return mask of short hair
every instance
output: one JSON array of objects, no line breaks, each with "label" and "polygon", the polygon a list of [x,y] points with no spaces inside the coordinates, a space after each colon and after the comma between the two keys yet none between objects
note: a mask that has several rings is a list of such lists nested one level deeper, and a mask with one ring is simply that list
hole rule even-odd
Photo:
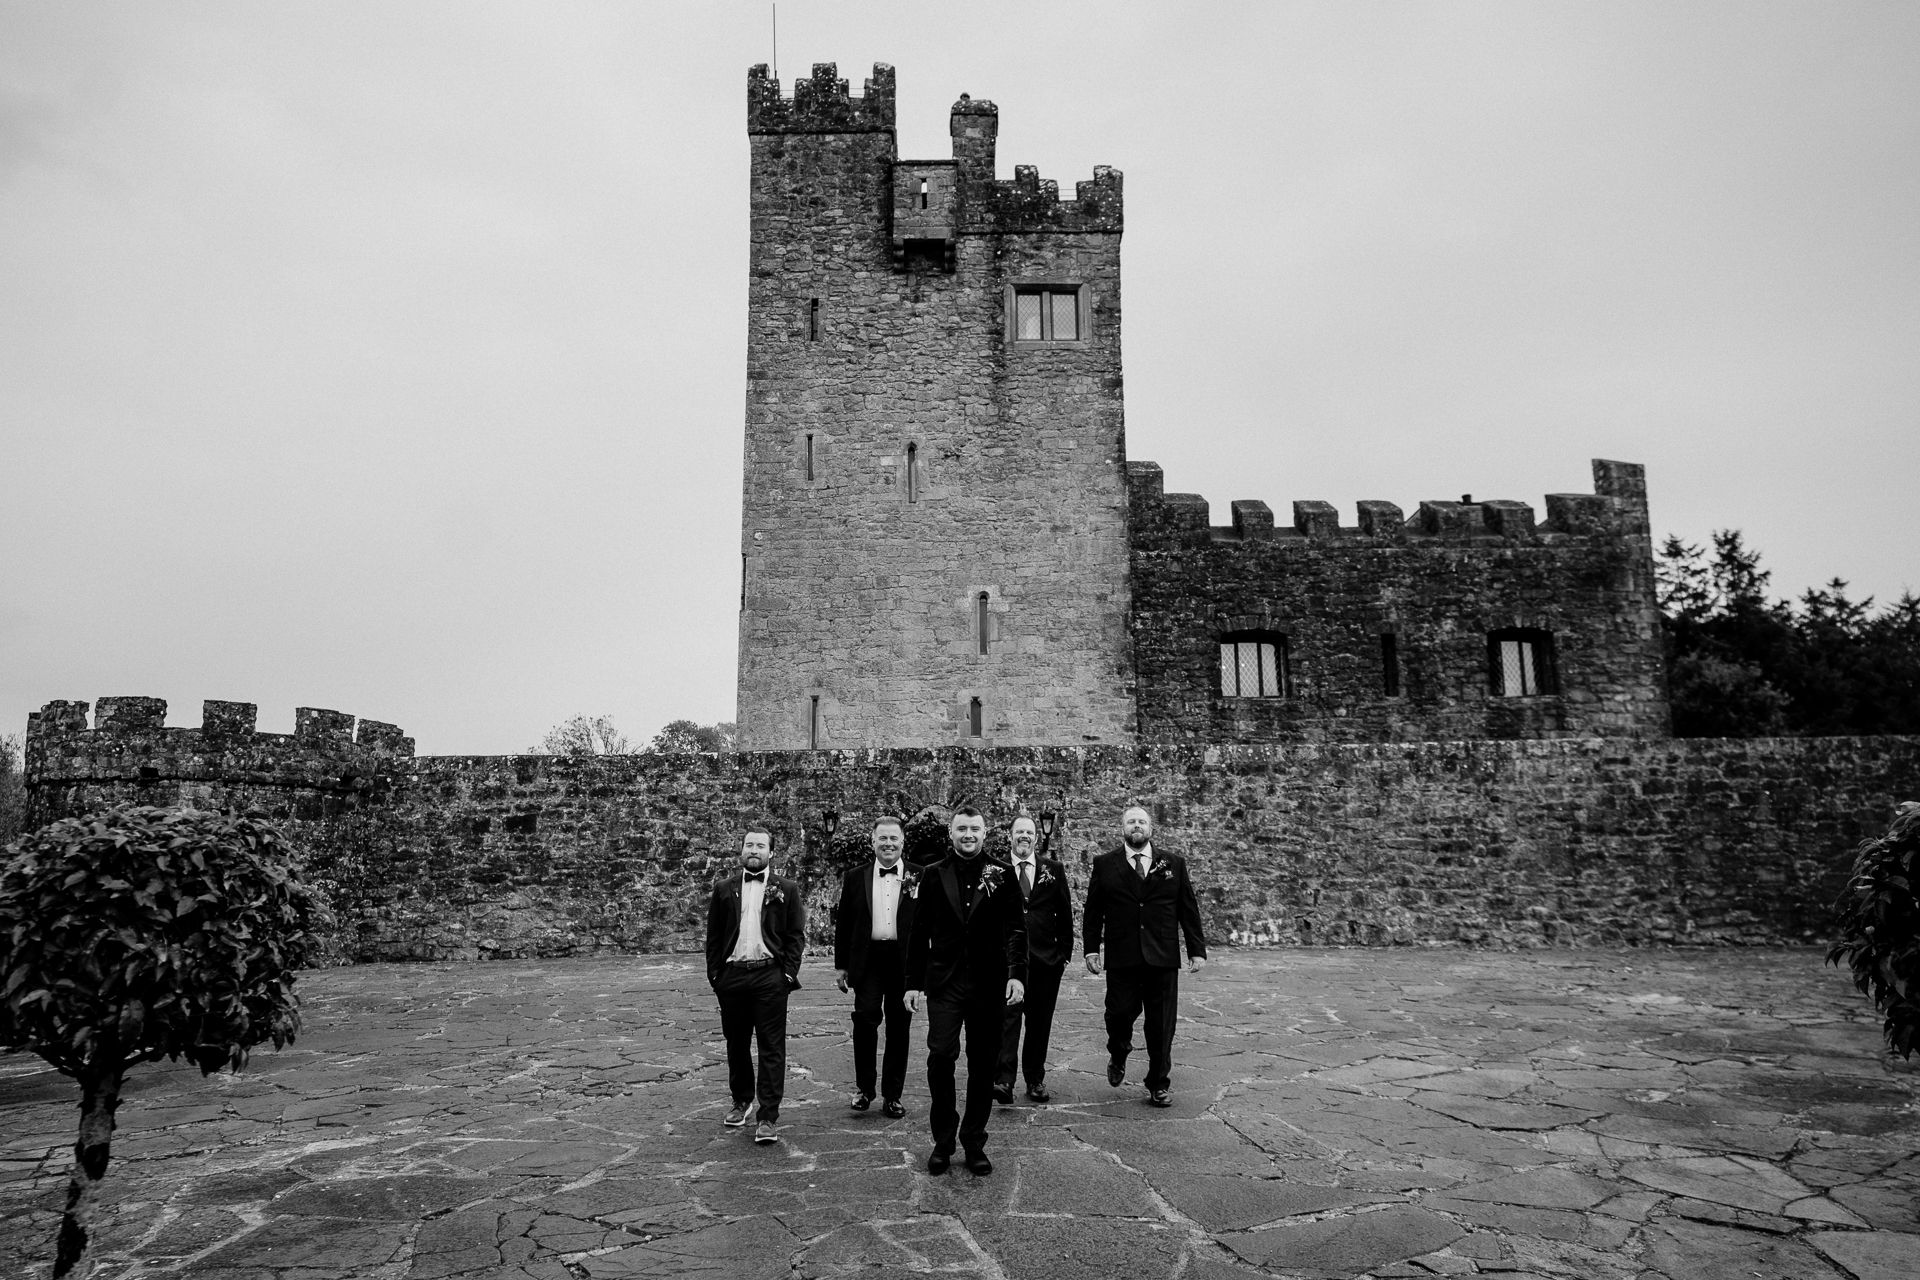
[{"label": "short hair", "polygon": [[1037,822],[1033,815],[1023,813],[1015,816],[1009,823],[1009,830],[1020,821],[1024,820],[1034,824],[1037,830]]},{"label": "short hair", "polygon": [[760,821],[749,821],[742,828],[740,833],[742,837],[752,834],[762,834],[767,836],[770,848],[773,842],[773,832],[771,823]]},{"label": "short hair", "polygon": [[968,817],[983,818],[982,812],[968,803],[955,808],[952,813],[952,818]]},{"label": "short hair", "polygon": [[891,814],[881,814],[875,818],[872,824],[873,829],[876,830],[883,826],[892,826],[901,830],[904,836],[905,824],[899,817]]}]

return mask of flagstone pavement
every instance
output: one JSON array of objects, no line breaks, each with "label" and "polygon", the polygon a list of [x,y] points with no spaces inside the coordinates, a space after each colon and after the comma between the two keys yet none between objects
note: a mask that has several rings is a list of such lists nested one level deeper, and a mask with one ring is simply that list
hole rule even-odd
[{"label": "flagstone pavement", "polygon": [[[1049,1105],[996,1108],[992,1176],[925,1173],[927,1096],[919,1034],[903,1120],[850,1111],[849,1002],[811,960],[790,1011],[790,1080],[779,1145],[759,1147],[719,1123],[727,1104],[716,1011],[692,957],[364,966],[303,976],[307,1028],[297,1045],[210,1080],[164,1064],[137,1069],[121,1112],[94,1275],[299,1280],[357,1277],[565,1280],[628,1277],[1172,1277],[1501,1275],[1693,1280],[1920,1276],[1920,1074],[1883,1057],[1871,1009],[1816,952],[1239,950],[1183,981],[1172,1110],[1146,1107],[1137,1054],[1127,1086],[1105,1084],[1100,980],[1070,972],[1058,1010]],[[77,1115],[72,1084],[20,1055],[0,1058],[0,1264],[8,1275],[45,1275]]]}]

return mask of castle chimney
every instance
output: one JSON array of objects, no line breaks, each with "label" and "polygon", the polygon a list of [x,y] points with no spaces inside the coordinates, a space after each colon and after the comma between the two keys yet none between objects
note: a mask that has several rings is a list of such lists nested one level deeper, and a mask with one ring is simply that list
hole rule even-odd
[{"label": "castle chimney", "polygon": [[997,106],[989,100],[973,100],[963,93],[952,109],[950,125],[954,158],[957,162],[963,192],[991,183],[995,177],[997,126]]}]

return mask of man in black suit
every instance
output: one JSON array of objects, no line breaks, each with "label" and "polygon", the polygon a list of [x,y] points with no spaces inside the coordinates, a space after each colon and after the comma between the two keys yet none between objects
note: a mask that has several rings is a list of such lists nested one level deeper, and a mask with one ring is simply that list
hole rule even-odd
[{"label": "man in black suit", "polygon": [[873,860],[850,869],[844,876],[836,919],[835,955],[836,981],[841,992],[854,992],[853,1039],[857,1093],[851,1104],[855,1110],[867,1111],[876,1096],[875,1058],[883,1015],[886,1028],[886,1049],[878,1084],[885,1115],[894,1119],[906,1114],[899,1100],[904,1086],[911,1016],[905,1005],[905,940],[910,937],[923,868],[903,860],[904,828],[898,817],[880,816],[872,830]]},{"label": "man in black suit", "polygon": [[1123,1083],[1133,1024],[1144,1008],[1149,1065],[1145,1082],[1152,1105],[1170,1106],[1171,1043],[1176,1023],[1180,933],[1185,935],[1189,972],[1197,972],[1205,964],[1205,945],[1197,902],[1183,858],[1153,848],[1152,819],[1144,808],[1130,807],[1122,816],[1123,847],[1094,858],[1083,920],[1083,946],[1088,972],[1107,976],[1105,1011],[1109,1053],[1108,1080],[1115,1087]]},{"label": "man in black suit", "polygon": [[[951,855],[927,868],[908,949],[906,1005],[916,1011],[924,992],[928,1011],[928,1073],[932,1102],[929,1120],[935,1145],[926,1165],[932,1174],[947,1171],[957,1139],[965,1149],[965,1166],[976,1175],[988,1175],[993,1167],[984,1150],[1004,1011],[1023,999],[1028,955],[1023,904],[1009,869],[984,857],[985,822],[977,810],[965,806],[954,811],[949,830]],[[965,1115],[956,1112],[955,1070],[963,1030],[966,1038],[968,1080]]]},{"label": "man in black suit", "polygon": [[[1023,816],[1015,820],[1009,832],[1014,880],[1024,901],[1028,946],[1028,967],[1023,1004],[1009,1007],[1004,1018],[994,1098],[1010,1104],[1017,1065],[1026,1081],[1026,1097],[1042,1104],[1051,1098],[1044,1081],[1050,1031],[1062,975],[1074,947],[1073,903],[1064,868],[1056,861],[1036,857],[1037,835],[1033,819]],[[1026,1028],[1026,1044],[1022,1053],[1020,1039],[1023,1020]]]},{"label": "man in black suit", "polygon": [[[744,1127],[757,1095],[758,1105],[754,1142],[764,1144],[777,1142],[777,1121],[784,1090],[786,1017],[789,991],[799,988],[798,972],[805,940],[804,906],[798,883],[770,873],[770,834],[765,826],[755,826],[744,832],[738,870],[716,881],[710,898],[706,938],[707,973],[718,1000],[727,1048],[732,1107],[723,1120],[728,1127]],[[759,1055],[757,1089],[752,1050],[757,1038]]]}]

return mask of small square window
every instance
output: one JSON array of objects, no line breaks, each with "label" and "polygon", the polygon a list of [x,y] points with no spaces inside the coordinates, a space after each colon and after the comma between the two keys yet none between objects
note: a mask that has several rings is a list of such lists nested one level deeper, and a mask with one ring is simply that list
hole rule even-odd
[{"label": "small square window", "polygon": [[1509,629],[1489,634],[1489,689],[1496,697],[1524,697],[1554,694],[1558,692],[1552,636],[1546,631],[1531,629]]},{"label": "small square window", "polygon": [[1081,287],[1075,286],[1021,286],[1013,291],[1013,339],[1022,342],[1078,342],[1085,334]]},{"label": "small square window", "polygon": [[1287,639],[1284,635],[1262,633],[1226,637],[1219,643],[1220,663],[1220,691],[1224,697],[1283,698],[1288,696],[1290,680]]}]

